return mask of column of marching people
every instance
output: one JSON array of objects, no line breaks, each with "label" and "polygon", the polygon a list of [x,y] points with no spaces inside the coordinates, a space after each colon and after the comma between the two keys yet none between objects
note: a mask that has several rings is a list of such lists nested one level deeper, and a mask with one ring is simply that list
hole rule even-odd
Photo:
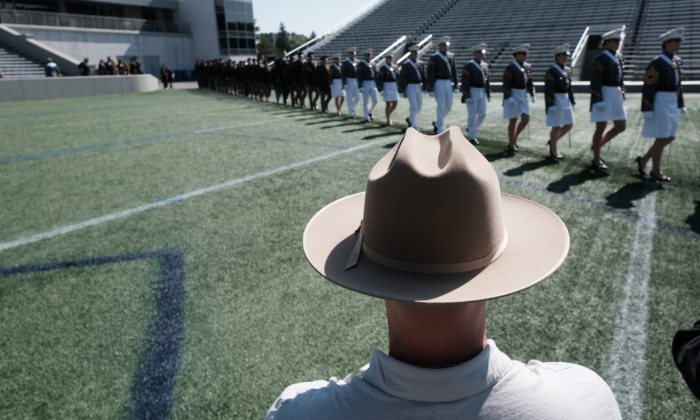
[{"label": "column of marching people", "polygon": [[[208,61],[198,60],[194,71],[200,88],[267,102],[274,90],[276,102],[327,113],[332,99],[336,115],[342,116],[345,103],[349,119],[354,119],[360,114],[366,123],[374,120],[374,111],[381,97],[385,105],[384,114],[387,126],[393,126],[392,116],[400,97],[409,100],[409,115],[405,120],[408,128],[419,129],[418,120],[425,92],[436,101],[436,115],[432,123],[432,133],[439,134],[446,130],[446,120],[453,106],[454,94],[460,93],[468,113],[466,135],[473,145],[479,145],[478,135],[488,111],[487,103],[491,101],[491,71],[485,59],[487,44],[479,43],[470,48],[473,57],[459,70],[453,53],[449,51],[450,36],[438,39],[438,51],[425,62],[418,59],[419,45],[409,45],[406,60],[394,65],[393,52],[374,59],[372,48],[363,50],[361,59],[356,58],[357,48],[349,48],[346,54],[335,54],[329,62],[328,56],[321,56],[317,62],[313,53],[289,55],[283,50],[277,60],[250,59],[236,63],[219,59]],[[635,159],[639,175],[646,175],[646,166],[652,162],[651,176],[660,181],[671,181],[660,168],[663,149],[676,138],[679,115],[686,115],[682,86],[682,60],[676,55],[683,40],[683,28],[677,28],[660,35],[661,53],[651,61],[644,76],[641,111],[645,114],[642,136],[654,138],[655,142],[645,154]],[[602,147],[626,129],[624,58],[618,51],[624,36],[623,28],[602,34],[602,52],[596,56],[590,75],[590,121],[596,124],[590,147],[593,155],[591,166],[597,170],[609,170],[601,153]],[[544,96],[546,124],[550,129],[547,144],[551,159],[564,159],[558,148],[558,141],[571,130],[575,122],[574,113],[576,105],[572,83],[572,70],[567,64],[570,58],[569,43],[552,49],[552,66],[546,71],[544,82]],[[518,139],[528,126],[530,119],[530,103],[537,100],[532,67],[526,60],[531,46],[524,43],[512,49],[513,61],[506,68],[502,76],[503,96],[503,118],[507,120],[508,152],[519,152]],[[606,131],[609,121],[613,126]]]}]

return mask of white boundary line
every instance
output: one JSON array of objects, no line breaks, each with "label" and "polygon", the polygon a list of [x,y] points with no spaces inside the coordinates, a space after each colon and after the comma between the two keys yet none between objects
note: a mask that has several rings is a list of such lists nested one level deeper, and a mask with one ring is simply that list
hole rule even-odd
[{"label": "white boundary line", "polygon": [[[350,153],[392,140],[385,138],[361,145],[303,161],[261,172],[208,187],[196,190],[173,197],[103,216],[42,233],[20,238],[10,242],[0,243],[0,252],[39,241],[118,219],[170,204],[237,185],[260,178],[273,175],[345,154]],[[403,135],[397,133],[397,137]]]},{"label": "white boundary line", "polygon": [[628,266],[628,271],[616,320],[612,346],[608,382],[615,395],[624,419],[636,420],[642,418],[646,344],[647,339],[646,328],[648,313],[649,282],[651,273],[651,263],[655,226],[653,222],[655,218],[656,191],[651,191],[640,202],[640,218],[637,222],[631,248]]}]

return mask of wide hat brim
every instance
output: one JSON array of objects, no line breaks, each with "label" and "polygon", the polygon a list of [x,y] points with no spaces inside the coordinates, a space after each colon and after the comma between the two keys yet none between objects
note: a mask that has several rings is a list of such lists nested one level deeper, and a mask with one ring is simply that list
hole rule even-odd
[{"label": "wide hat brim", "polygon": [[557,215],[542,205],[519,197],[502,194],[503,216],[508,235],[508,243],[504,252],[493,262],[485,268],[461,273],[447,274],[419,273],[390,268],[374,261],[363,253],[354,267],[345,269],[350,253],[358,240],[354,233],[359,226],[363,217],[365,193],[358,193],[333,202],[318,212],[307,225],[303,238],[303,248],[308,261],[318,273],[335,284],[360,293],[384,299],[435,304],[480,301],[504,297],[531,287],[548,277],[562,264],[569,250],[569,237],[567,228]]}]

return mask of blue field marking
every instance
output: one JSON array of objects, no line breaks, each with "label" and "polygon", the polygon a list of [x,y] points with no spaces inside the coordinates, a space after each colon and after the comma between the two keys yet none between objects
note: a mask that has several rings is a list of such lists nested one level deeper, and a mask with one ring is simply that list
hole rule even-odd
[{"label": "blue field marking", "polygon": [[89,259],[0,269],[0,277],[4,276],[62,269],[84,267],[151,259],[157,259],[159,263],[159,281],[156,287],[155,306],[148,331],[147,346],[139,364],[139,368],[132,386],[132,395],[127,407],[132,419],[169,419],[173,401],[173,391],[179,366],[180,349],[184,334],[185,301],[186,297],[185,282],[185,263],[183,254],[178,250],[164,250],[143,253],[93,258]]}]

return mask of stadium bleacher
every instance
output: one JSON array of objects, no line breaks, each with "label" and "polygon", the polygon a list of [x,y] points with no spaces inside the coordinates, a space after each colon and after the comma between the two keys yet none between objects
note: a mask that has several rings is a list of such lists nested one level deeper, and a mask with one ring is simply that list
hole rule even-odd
[{"label": "stadium bleacher", "polygon": [[0,44],[0,70],[5,78],[42,77],[45,75],[43,65],[36,61],[1,43]]},{"label": "stadium bleacher", "polygon": [[[694,39],[694,34],[700,34],[700,27],[690,25],[700,17],[700,2],[693,0],[621,0],[613,3],[603,0],[584,0],[561,7],[533,0],[518,2],[518,12],[510,18],[508,13],[493,13],[512,8],[512,2],[505,0],[492,0],[485,9],[483,2],[473,0],[441,0],[430,3],[417,0],[387,0],[368,15],[360,19],[318,46],[308,48],[318,54],[329,55],[347,51],[348,47],[355,46],[361,51],[370,46],[378,54],[404,35],[413,43],[432,33],[434,39],[446,35],[452,37],[450,49],[455,55],[460,67],[471,58],[470,47],[480,42],[487,43],[486,61],[490,63],[493,79],[500,82],[500,76],[512,59],[511,48],[524,43],[532,44],[528,61],[532,65],[535,79],[541,80],[552,62],[551,50],[558,45],[569,43],[573,52],[587,27],[591,27],[591,40],[605,31],[626,25],[627,35],[622,50],[626,58],[628,80],[640,80],[649,61],[659,50],[658,34],[679,26],[685,26],[688,39]],[[700,80],[700,48],[685,44],[680,53],[684,61],[685,80]],[[436,43],[424,58],[438,50]]]}]

